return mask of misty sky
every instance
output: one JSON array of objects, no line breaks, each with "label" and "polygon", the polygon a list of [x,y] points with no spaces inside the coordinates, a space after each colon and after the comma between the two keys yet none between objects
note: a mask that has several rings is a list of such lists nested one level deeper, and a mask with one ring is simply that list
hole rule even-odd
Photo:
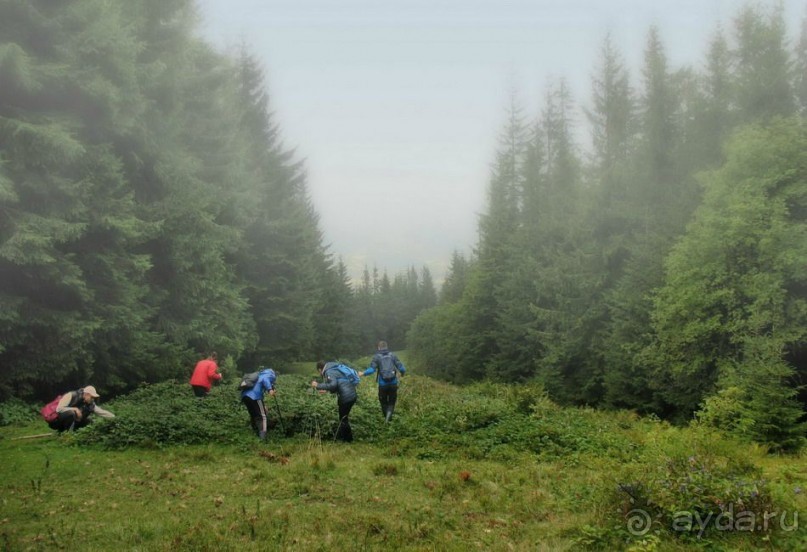
[{"label": "misty sky", "polygon": [[[728,30],[742,2],[735,0],[270,0],[199,0],[205,36],[221,49],[235,48],[243,41],[264,64],[273,108],[286,144],[306,160],[309,189],[332,253],[342,257],[355,278],[365,265],[386,268],[391,276],[407,267],[428,265],[439,282],[454,249],[469,254],[475,244],[478,214],[483,210],[486,186],[510,91],[515,88],[529,117],[539,113],[547,83],[566,77],[579,106],[589,105],[591,79],[605,34],[610,31],[630,67],[640,67],[649,25],[658,24],[672,68],[688,63],[700,67],[710,38],[719,22]],[[784,1],[791,37],[805,13],[803,0]],[[631,71],[636,83],[639,70]]]}]

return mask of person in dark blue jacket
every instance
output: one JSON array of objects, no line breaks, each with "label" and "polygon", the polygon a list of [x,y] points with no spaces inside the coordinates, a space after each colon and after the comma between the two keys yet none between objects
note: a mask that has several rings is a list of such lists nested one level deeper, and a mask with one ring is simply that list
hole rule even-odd
[{"label": "person in dark blue jacket", "polygon": [[354,382],[346,374],[349,368],[337,362],[318,361],[317,366],[318,370],[325,380],[322,384],[312,379],[311,386],[318,391],[336,393],[339,417],[339,424],[335,438],[345,442],[353,442],[352,429],[349,422],[349,414],[358,397],[356,390],[357,374]]},{"label": "person in dark blue jacket", "polygon": [[360,375],[367,376],[377,373],[378,395],[382,413],[387,423],[391,421],[397,400],[398,384],[398,372],[402,375],[406,373],[406,368],[394,353],[389,351],[387,342],[382,340],[377,343],[377,351],[372,360],[369,367]]},{"label": "person in dark blue jacket", "polygon": [[262,441],[266,439],[267,429],[267,414],[265,405],[263,399],[264,394],[268,392],[271,396],[275,396],[275,388],[276,374],[272,369],[261,367],[258,378],[255,384],[250,388],[242,391],[241,395],[242,401],[245,405],[251,417],[251,424],[258,436]]}]

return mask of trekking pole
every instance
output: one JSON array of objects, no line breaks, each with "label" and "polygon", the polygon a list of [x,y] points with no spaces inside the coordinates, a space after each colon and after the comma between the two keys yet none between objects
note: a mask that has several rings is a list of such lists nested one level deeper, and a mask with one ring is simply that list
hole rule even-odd
[{"label": "trekking pole", "polygon": [[345,415],[347,416],[339,416],[339,420],[335,430],[334,429],[333,438],[333,439],[334,444],[341,433],[343,436],[343,424],[345,423],[345,419],[349,416]]},{"label": "trekking pole", "polygon": [[342,422],[343,424],[344,417],[340,417],[339,422],[333,434],[333,442],[335,443],[342,427]]},{"label": "trekking pole", "polygon": [[47,433],[17,437],[12,438],[9,440],[18,440],[33,439],[53,436],[57,434],[52,432],[51,433]]},{"label": "trekking pole", "polygon": [[278,414],[278,418],[284,435],[287,435],[286,430],[285,424],[284,423],[279,405],[278,399],[277,399],[276,395],[273,395],[275,402],[276,409]]},{"label": "trekking pole", "polygon": [[[309,438],[313,437],[313,440],[309,439],[309,443],[319,444],[321,450],[322,438],[322,431],[319,420],[319,416],[316,412],[317,395],[319,394],[317,390],[312,388],[309,388],[312,399],[311,405],[311,409],[308,416],[309,424],[308,428],[309,434]],[[314,411],[314,415],[310,414]]]}]

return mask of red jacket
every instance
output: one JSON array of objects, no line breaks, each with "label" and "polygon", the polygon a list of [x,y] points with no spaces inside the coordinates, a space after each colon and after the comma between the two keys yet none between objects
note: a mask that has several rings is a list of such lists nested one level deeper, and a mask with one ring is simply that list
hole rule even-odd
[{"label": "red jacket", "polygon": [[218,367],[215,361],[211,359],[205,359],[198,362],[195,367],[190,382],[191,385],[204,387],[209,391],[213,382],[222,378],[221,374],[217,372]]}]

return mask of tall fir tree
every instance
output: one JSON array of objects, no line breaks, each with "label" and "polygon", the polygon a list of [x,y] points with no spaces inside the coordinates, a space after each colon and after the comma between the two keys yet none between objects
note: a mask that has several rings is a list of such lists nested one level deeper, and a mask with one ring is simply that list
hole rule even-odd
[{"label": "tall fir tree", "polygon": [[257,346],[245,360],[249,364],[290,361],[310,351],[314,343],[314,315],[321,302],[321,274],[328,269],[317,218],[309,199],[302,164],[293,160],[293,152],[285,149],[269,110],[264,74],[254,57],[243,51],[239,61],[239,78],[242,102],[242,127],[247,130],[258,175],[247,197],[252,200],[246,225],[244,247],[239,254],[240,271],[248,286],[246,292],[257,329]]},{"label": "tall fir tree", "polygon": [[358,331],[351,316],[354,294],[346,266],[341,259],[334,263],[329,257],[325,259],[325,266],[316,272],[322,280],[320,286],[322,293],[314,319],[314,332],[315,338],[312,348],[312,352],[316,359],[331,358],[338,358],[364,354],[359,344]]},{"label": "tall fir tree", "polygon": [[614,45],[609,33],[605,39],[602,47],[599,71],[592,78],[592,107],[586,111],[591,130],[592,148],[592,177],[597,183],[599,209],[606,211],[611,210],[612,205],[624,203],[626,194],[626,174],[636,131],[635,112],[635,101],[630,83],[630,76],[624,64],[621,54]]},{"label": "tall fir tree", "polygon": [[544,193],[537,204],[537,212],[525,213],[525,218],[537,219],[537,225],[532,225],[535,233],[529,240],[535,243],[535,255],[532,261],[533,279],[531,287],[534,297],[530,305],[532,321],[527,324],[528,331],[527,342],[532,344],[537,376],[557,400],[572,402],[591,401],[590,387],[579,385],[579,378],[591,368],[579,355],[584,351],[579,345],[586,314],[580,310],[589,285],[582,243],[584,231],[581,215],[582,183],[582,167],[574,137],[573,101],[567,85],[562,79],[556,86],[550,87],[539,128],[545,149]]},{"label": "tall fir tree", "polygon": [[461,299],[467,284],[468,276],[471,269],[471,262],[462,255],[459,251],[455,250],[452,255],[448,270],[440,290],[439,299],[439,304],[456,303]]},{"label": "tall fir tree", "polygon": [[421,276],[417,294],[418,300],[416,313],[436,306],[438,300],[437,296],[438,296],[433,277],[430,270],[427,266],[423,266],[421,270]]},{"label": "tall fir tree", "polygon": [[766,14],[761,6],[750,4],[745,6],[735,19],[736,48],[733,52],[736,66],[736,93],[741,120],[747,124],[770,119],[777,116],[787,117],[795,113],[794,95],[791,80],[791,58],[788,50],[783,4],[773,4]]},{"label": "tall fir tree", "polygon": [[508,106],[506,126],[500,135],[499,146],[488,187],[488,202],[486,212],[480,217],[478,242],[475,265],[468,282],[463,300],[467,304],[459,311],[470,317],[463,326],[469,329],[468,341],[463,344],[467,351],[460,368],[464,378],[477,379],[485,376],[485,366],[501,352],[497,341],[500,304],[500,284],[504,276],[512,268],[513,248],[512,238],[517,228],[521,189],[522,169],[527,140],[527,133],[521,108],[514,92]]},{"label": "tall fir tree", "polygon": [[796,95],[798,110],[802,117],[807,116],[807,15],[806,13],[801,22],[799,37],[795,47],[795,53],[794,74],[795,72],[794,85]]},{"label": "tall fir tree", "polygon": [[700,167],[715,167],[723,161],[722,147],[735,123],[737,110],[731,52],[722,28],[719,28],[711,40],[707,55],[704,74],[702,78],[702,100],[693,116],[693,129],[685,139],[685,144],[692,144],[686,152],[689,157],[699,160],[695,163]]},{"label": "tall fir tree", "polygon": [[649,31],[642,72],[643,81],[642,96],[639,102],[639,133],[628,190],[625,249],[630,253],[624,258],[618,279],[605,295],[608,323],[604,333],[603,348],[605,352],[604,394],[607,404],[644,411],[657,409],[650,390],[650,374],[638,354],[653,338],[650,328],[651,293],[662,281],[662,261],[672,243],[676,228],[680,232],[685,221],[680,212],[680,200],[684,194],[677,179],[676,155],[679,150],[679,127],[676,120],[677,94],[668,66],[666,53],[657,28],[653,26]]}]

